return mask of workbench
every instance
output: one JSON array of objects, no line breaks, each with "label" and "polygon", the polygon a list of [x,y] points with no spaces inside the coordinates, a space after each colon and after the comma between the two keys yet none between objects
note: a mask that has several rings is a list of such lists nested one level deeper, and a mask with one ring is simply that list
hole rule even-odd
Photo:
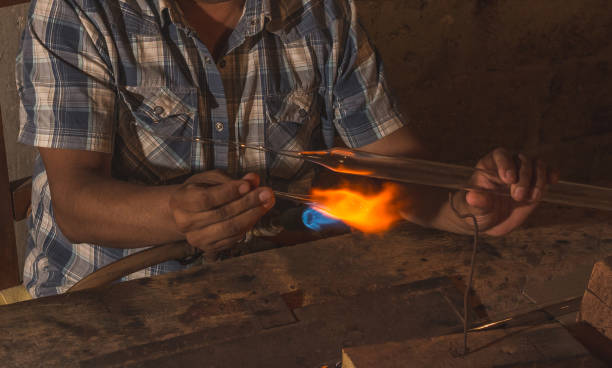
[{"label": "workbench", "polygon": [[[306,367],[333,366],[342,359],[342,348],[440,336],[461,331],[462,299],[473,238],[426,229],[406,223],[383,235],[371,236],[354,233],[242,256],[168,275],[116,284],[101,288],[41,299],[0,307],[0,365],[8,367],[52,366],[59,367]],[[554,283],[612,253],[612,214],[604,212],[547,205],[539,208],[522,228],[504,237],[481,239],[474,282],[475,296],[471,312],[478,321],[529,307],[531,302],[523,291]]]}]

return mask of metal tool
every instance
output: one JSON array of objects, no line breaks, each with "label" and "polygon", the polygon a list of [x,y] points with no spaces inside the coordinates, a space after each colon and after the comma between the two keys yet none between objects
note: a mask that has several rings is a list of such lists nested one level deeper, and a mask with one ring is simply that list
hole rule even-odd
[{"label": "metal tool", "polygon": [[517,327],[522,326],[533,326],[557,320],[557,318],[563,315],[579,311],[582,298],[581,296],[543,306],[536,309],[510,316],[491,322],[485,323],[479,326],[474,327],[468,330],[468,332],[484,331],[493,329]]}]

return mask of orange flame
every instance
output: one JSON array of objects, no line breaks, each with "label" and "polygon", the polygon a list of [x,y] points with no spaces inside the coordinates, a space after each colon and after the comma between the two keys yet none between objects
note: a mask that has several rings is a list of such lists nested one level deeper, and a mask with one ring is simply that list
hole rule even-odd
[{"label": "orange flame", "polygon": [[321,189],[313,189],[311,194],[313,199],[317,204],[315,209],[331,217],[338,219],[355,228],[365,233],[379,233],[387,230],[396,222],[401,218],[397,201],[399,190],[398,186],[387,182],[379,193],[371,194],[367,194],[362,191],[354,190],[348,188],[332,189],[325,190]]}]

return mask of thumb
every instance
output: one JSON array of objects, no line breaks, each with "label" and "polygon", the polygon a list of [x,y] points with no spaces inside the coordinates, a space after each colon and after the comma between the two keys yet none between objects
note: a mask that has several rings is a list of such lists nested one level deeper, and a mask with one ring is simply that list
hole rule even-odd
[{"label": "thumb", "polygon": [[474,191],[470,191],[465,194],[464,199],[466,205],[465,212],[471,213],[475,215],[483,215],[489,213],[493,209],[494,203],[494,199],[492,194],[483,192]]}]

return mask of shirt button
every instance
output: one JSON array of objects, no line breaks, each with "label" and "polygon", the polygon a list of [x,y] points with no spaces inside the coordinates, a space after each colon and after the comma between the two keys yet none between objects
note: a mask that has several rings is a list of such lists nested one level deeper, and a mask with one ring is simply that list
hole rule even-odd
[{"label": "shirt button", "polygon": [[164,112],[164,108],[161,106],[155,106],[153,110],[154,114],[158,116],[161,116]]},{"label": "shirt button", "polygon": [[226,62],[225,59],[222,59],[219,63],[220,68],[224,68],[226,66]]},{"label": "shirt button", "polygon": [[298,113],[301,118],[304,118],[308,116],[308,112],[305,109],[301,108],[303,109],[299,109]]},{"label": "shirt button", "polygon": [[207,56],[204,60],[206,64],[211,64],[211,58]]},{"label": "shirt button", "polygon": [[221,122],[216,122],[215,125],[215,127],[218,132],[222,132],[224,128],[224,124]]}]

